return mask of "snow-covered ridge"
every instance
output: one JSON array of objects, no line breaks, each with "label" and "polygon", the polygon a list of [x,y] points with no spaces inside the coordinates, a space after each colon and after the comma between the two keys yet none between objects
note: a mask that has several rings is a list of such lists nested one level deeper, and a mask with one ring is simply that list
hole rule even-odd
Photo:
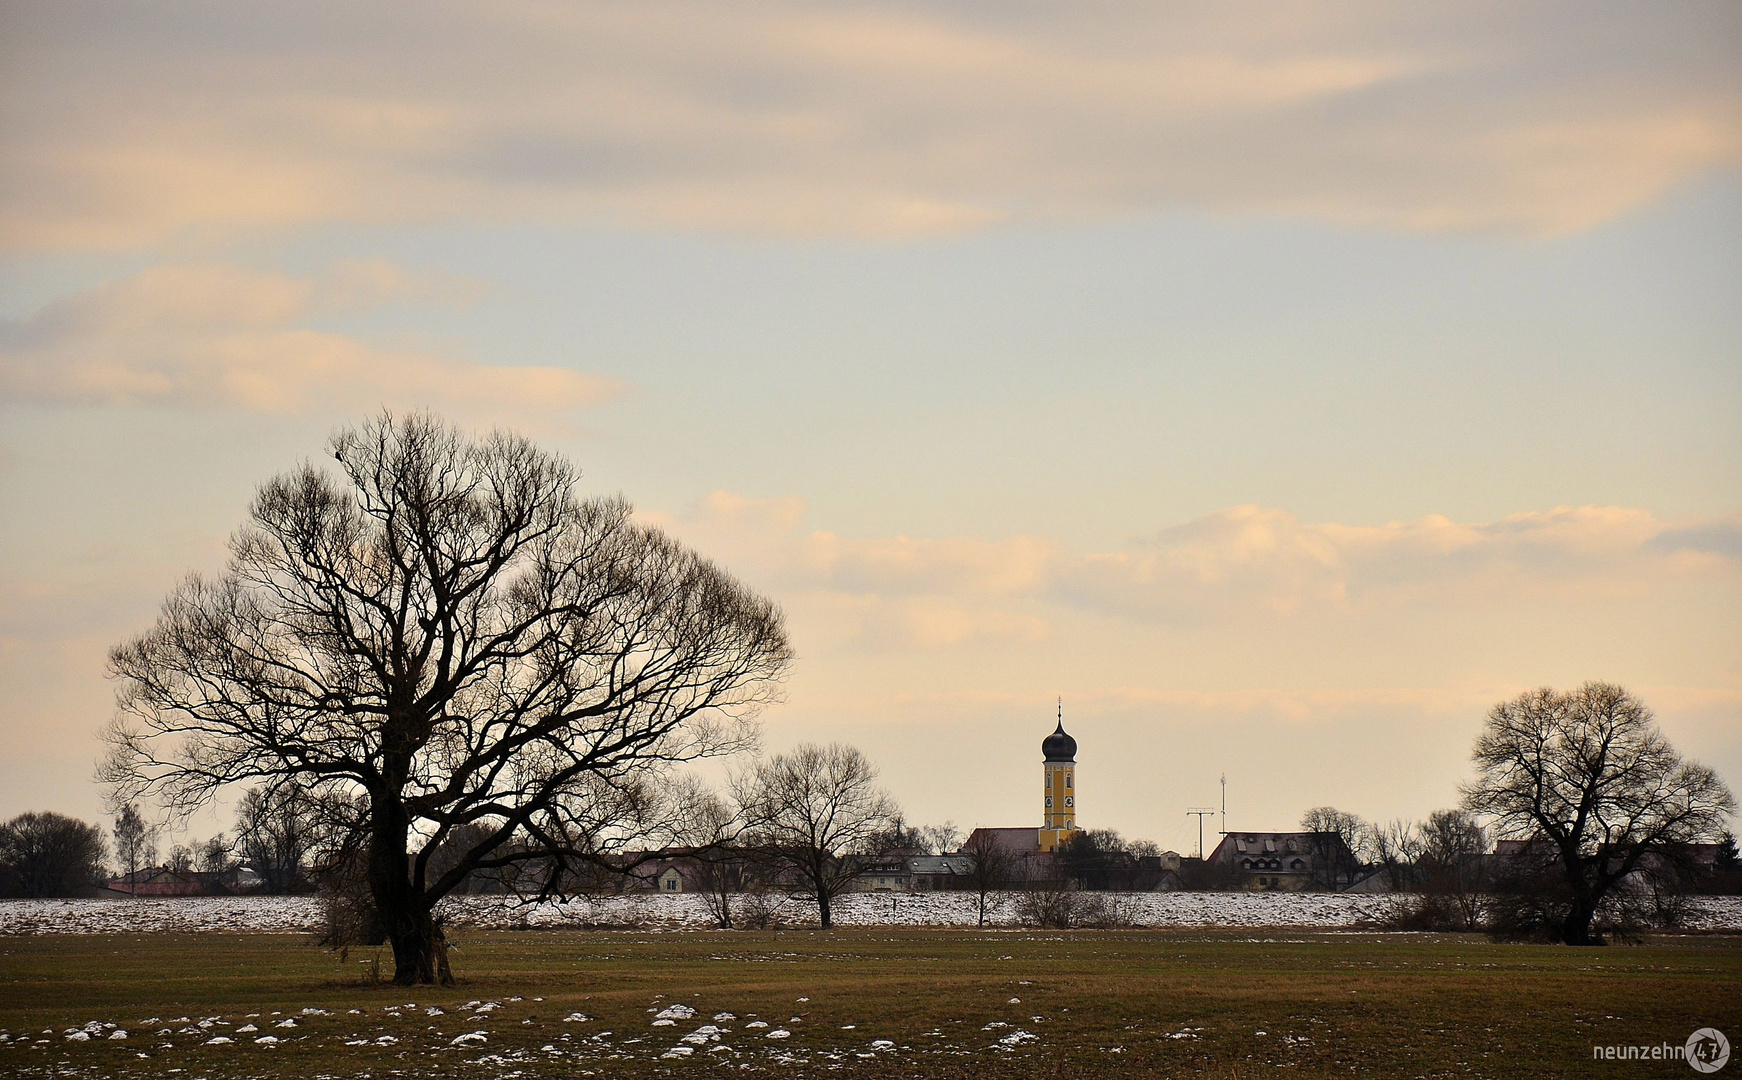
[{"label": "snow-covered ridge", "polygon": [[[189,932],[303,933],[318,927],[321,902],[312,896],[0,901],[0,934],[54,934]],[[1182,892],[1113,894],[1134,925],[1148,927],[1291,927],[1335,929],[1370,925],[1384,915],[1391,898],[1374,895]],[[565,903],[526,904],[504,896],[454,897],[441,909],[451,924],[483,928],[550,928],[600,926],[670,930],[705,929],[714,925],[701,896],[694,895],[636,894]],[[964,893],[881,894],[861,893],[838,898],[833,914],[841,926],[972,926],[976,923],[975,897]],[[1688,929],[1742,931],[1742,897],[1701,897],[1689,901]],[[795,899],[778,905],[777,917],[784,926],[816,925],[815,906]],[[1001,904],[994,921],[1001,926],[1013,925],[1010,903]]]}]

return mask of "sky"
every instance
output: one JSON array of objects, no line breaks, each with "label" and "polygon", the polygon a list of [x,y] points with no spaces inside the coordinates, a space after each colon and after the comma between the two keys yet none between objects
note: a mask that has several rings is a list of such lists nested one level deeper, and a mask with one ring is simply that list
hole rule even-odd
[{"label": "sky", "polygon": [[1079,745],[1080,823],[1193,851],[1192,806],[1218,805],[1225,775],[1230,827],[1282,830],[1325,803],[1385,822],[1453,805],[1486,710],[1529,687],[1617,681],[1646,699],[1675,745],[1742,788],[1742,10],[1730,3],[796,4],[449,2],[423,4],[14,1],[0,7],[0,810],[104,814],[92,773],[113,701],[105,652],[146,627],[184,574],[217,572],[257,484],[320,453],[330,431],[383,409],[430,408],[473,430],[510,426],[580,463],[587,492],[615,494],[782,605],[799,659],[763,725],[766,750],[837,738],[864,748],[915,823],[1039,824],[1040,750],[1058,705]]}]

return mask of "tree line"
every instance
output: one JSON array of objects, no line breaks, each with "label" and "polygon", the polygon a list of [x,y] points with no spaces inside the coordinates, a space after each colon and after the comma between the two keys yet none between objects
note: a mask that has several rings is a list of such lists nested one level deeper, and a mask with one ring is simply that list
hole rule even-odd
[{"label": "tree line", "polygon": [[[681,765],[753,749],[758,711],[775,701],[794,656],[778,606],[635,515],[624,499],[581,496],[578,468],[511,432],[474,438],[428,415],[382,416],[333,435],[324,464],[306,463],[261,485],[220,574],[190,577],[167,598],[155,626],[110,652],[120,705],[100,774],[118,803],[147,798],[182,819],[230,788],[265,790],[265,798],[309,799],[339,831],[334,860],[348,868],[365,928],[392,946],[396,983],[449,981],[448,952],[436,905],[476,874],[528,875],[537,897],[553,896],[633,856],[709,835],[751,837],[809,883],[826,922],[845,863],[816,857],[831,837],[847,848],[886,823],[890,807],[863,758],[842,748],[804,747],[756,766],[754,783],[709,801],[680,779]],[[1570,887],[1575,916],[1608,888],[1613,837],[1638,835],[1646,846],[1705,831],[1734,804],[1715,778],[1681,766],[1648,722],[1616,743],[1586,746],[1573,731],[1538,730],[1539,749],[1588,757],[1609,792],[1643,777],[1639,796],[1681,801],[1680,815],[1601,818],[1540,796],[1560,780],[1529,749],[1531,709],[1520,707],[1477,749],[1485,783],[1466,798],[1502,831],[1545,836],[1585,878]],[[1605,756],[1612,749],[1639,757],[1631,767]]]}]

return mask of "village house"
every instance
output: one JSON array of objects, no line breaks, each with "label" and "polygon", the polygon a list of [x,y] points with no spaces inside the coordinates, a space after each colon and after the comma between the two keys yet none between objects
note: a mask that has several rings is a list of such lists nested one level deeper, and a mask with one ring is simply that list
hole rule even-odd
[{"label": "village house", "polygon": [[1229,873],[1239,888],[1257,891],[1301,891],[1313,888],[1337,888],[1351,884],[1359,862],[1342,838],[1334,833],[1298,832],[1229,832],[1204,862]]}]

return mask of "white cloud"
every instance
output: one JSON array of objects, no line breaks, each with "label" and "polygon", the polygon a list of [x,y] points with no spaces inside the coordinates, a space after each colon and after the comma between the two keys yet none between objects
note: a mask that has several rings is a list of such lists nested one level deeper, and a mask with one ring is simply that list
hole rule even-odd
[{"label": "white cloud", "polygon": [[1415,229],[1571,230],[1609,219],[1693,175],[1737,166],[1742,147],[1734,6],[1588,6],[1569,3],[1325,3],[1067,6],[746,2],[730,6],[671,0],[626,5],[460,0],[407,12],[350,5],[254,4],[246,21],[208,0],[138,8],[44,4],[17,8],[0,54],[6,92],[0,95],[0,238],[15,246],[46,248],[132,246],[186,230],[338,221],[595,220],[812,235],[905,235],[1185,207],[1232,213],[1277,213]]},{"label": "white cloud", "polygon": [[53,303],[20,323],[0,324],[0,390],[10,401],[65,405],[141,404],[186,407],[220,407],[270,413],[351,412],[384,406],[443,406],[467,415],[558,413],[603,400],[616,392],[610,380],[562,368],[482,365],[409,348],[382,346],[306,325],[315,318],[395,300],[464,300],[477,290],[473,283],[413,272],[380,261],[342,263],[320,278],[302,279],[226,266],[160,266]]},{"label": "white cloud", "polygon": [[1040,640],[1066,614],[1176,626],[1241,625],[1311,614],[1360,618],[1395,610],[1449,613],[1496,612],[1518,604],[1644,598],[1677,582],[1702,581],[1732,589],[1742,583],[1742,523],[1726,519],[1671,523],[1635,507],[1569,507],[1513,515],[1490,523],[1459,523],[1438,515],[1378,526],[1304,522],[1286,510],[1253,506],[1230,507],[1107,551],[1077,553],[1046,537],[856,538],[802,529],[803,503],[715,493],[695,515],[657,519],[782,598],[812,598],[828,639],[956,645],[982,638]]},{"label": "white cloud", "polygon": [[1639,508],[1571,507],[1513,515],[1491,523],[1465,524],[1437,515],[1377,527],[1306,523],[1284,510],[1243,506],[1219,511],[1112,552],[1087,555],[1060,572],[1061,590],[1072,600],[1147,619],[1197,621],[1259,611],[1286,614],[1313,607],[1344,608],[1419,603],[1467,605],[1473,602],[1557,596],[1637,595],[1670,578],[1707,570],[1734,576],[1738,562],[1674,539],[1690,527],[1701,537],[1735,527],[1734,523],[1706,522],[1689,526],[1666,522]]}]

